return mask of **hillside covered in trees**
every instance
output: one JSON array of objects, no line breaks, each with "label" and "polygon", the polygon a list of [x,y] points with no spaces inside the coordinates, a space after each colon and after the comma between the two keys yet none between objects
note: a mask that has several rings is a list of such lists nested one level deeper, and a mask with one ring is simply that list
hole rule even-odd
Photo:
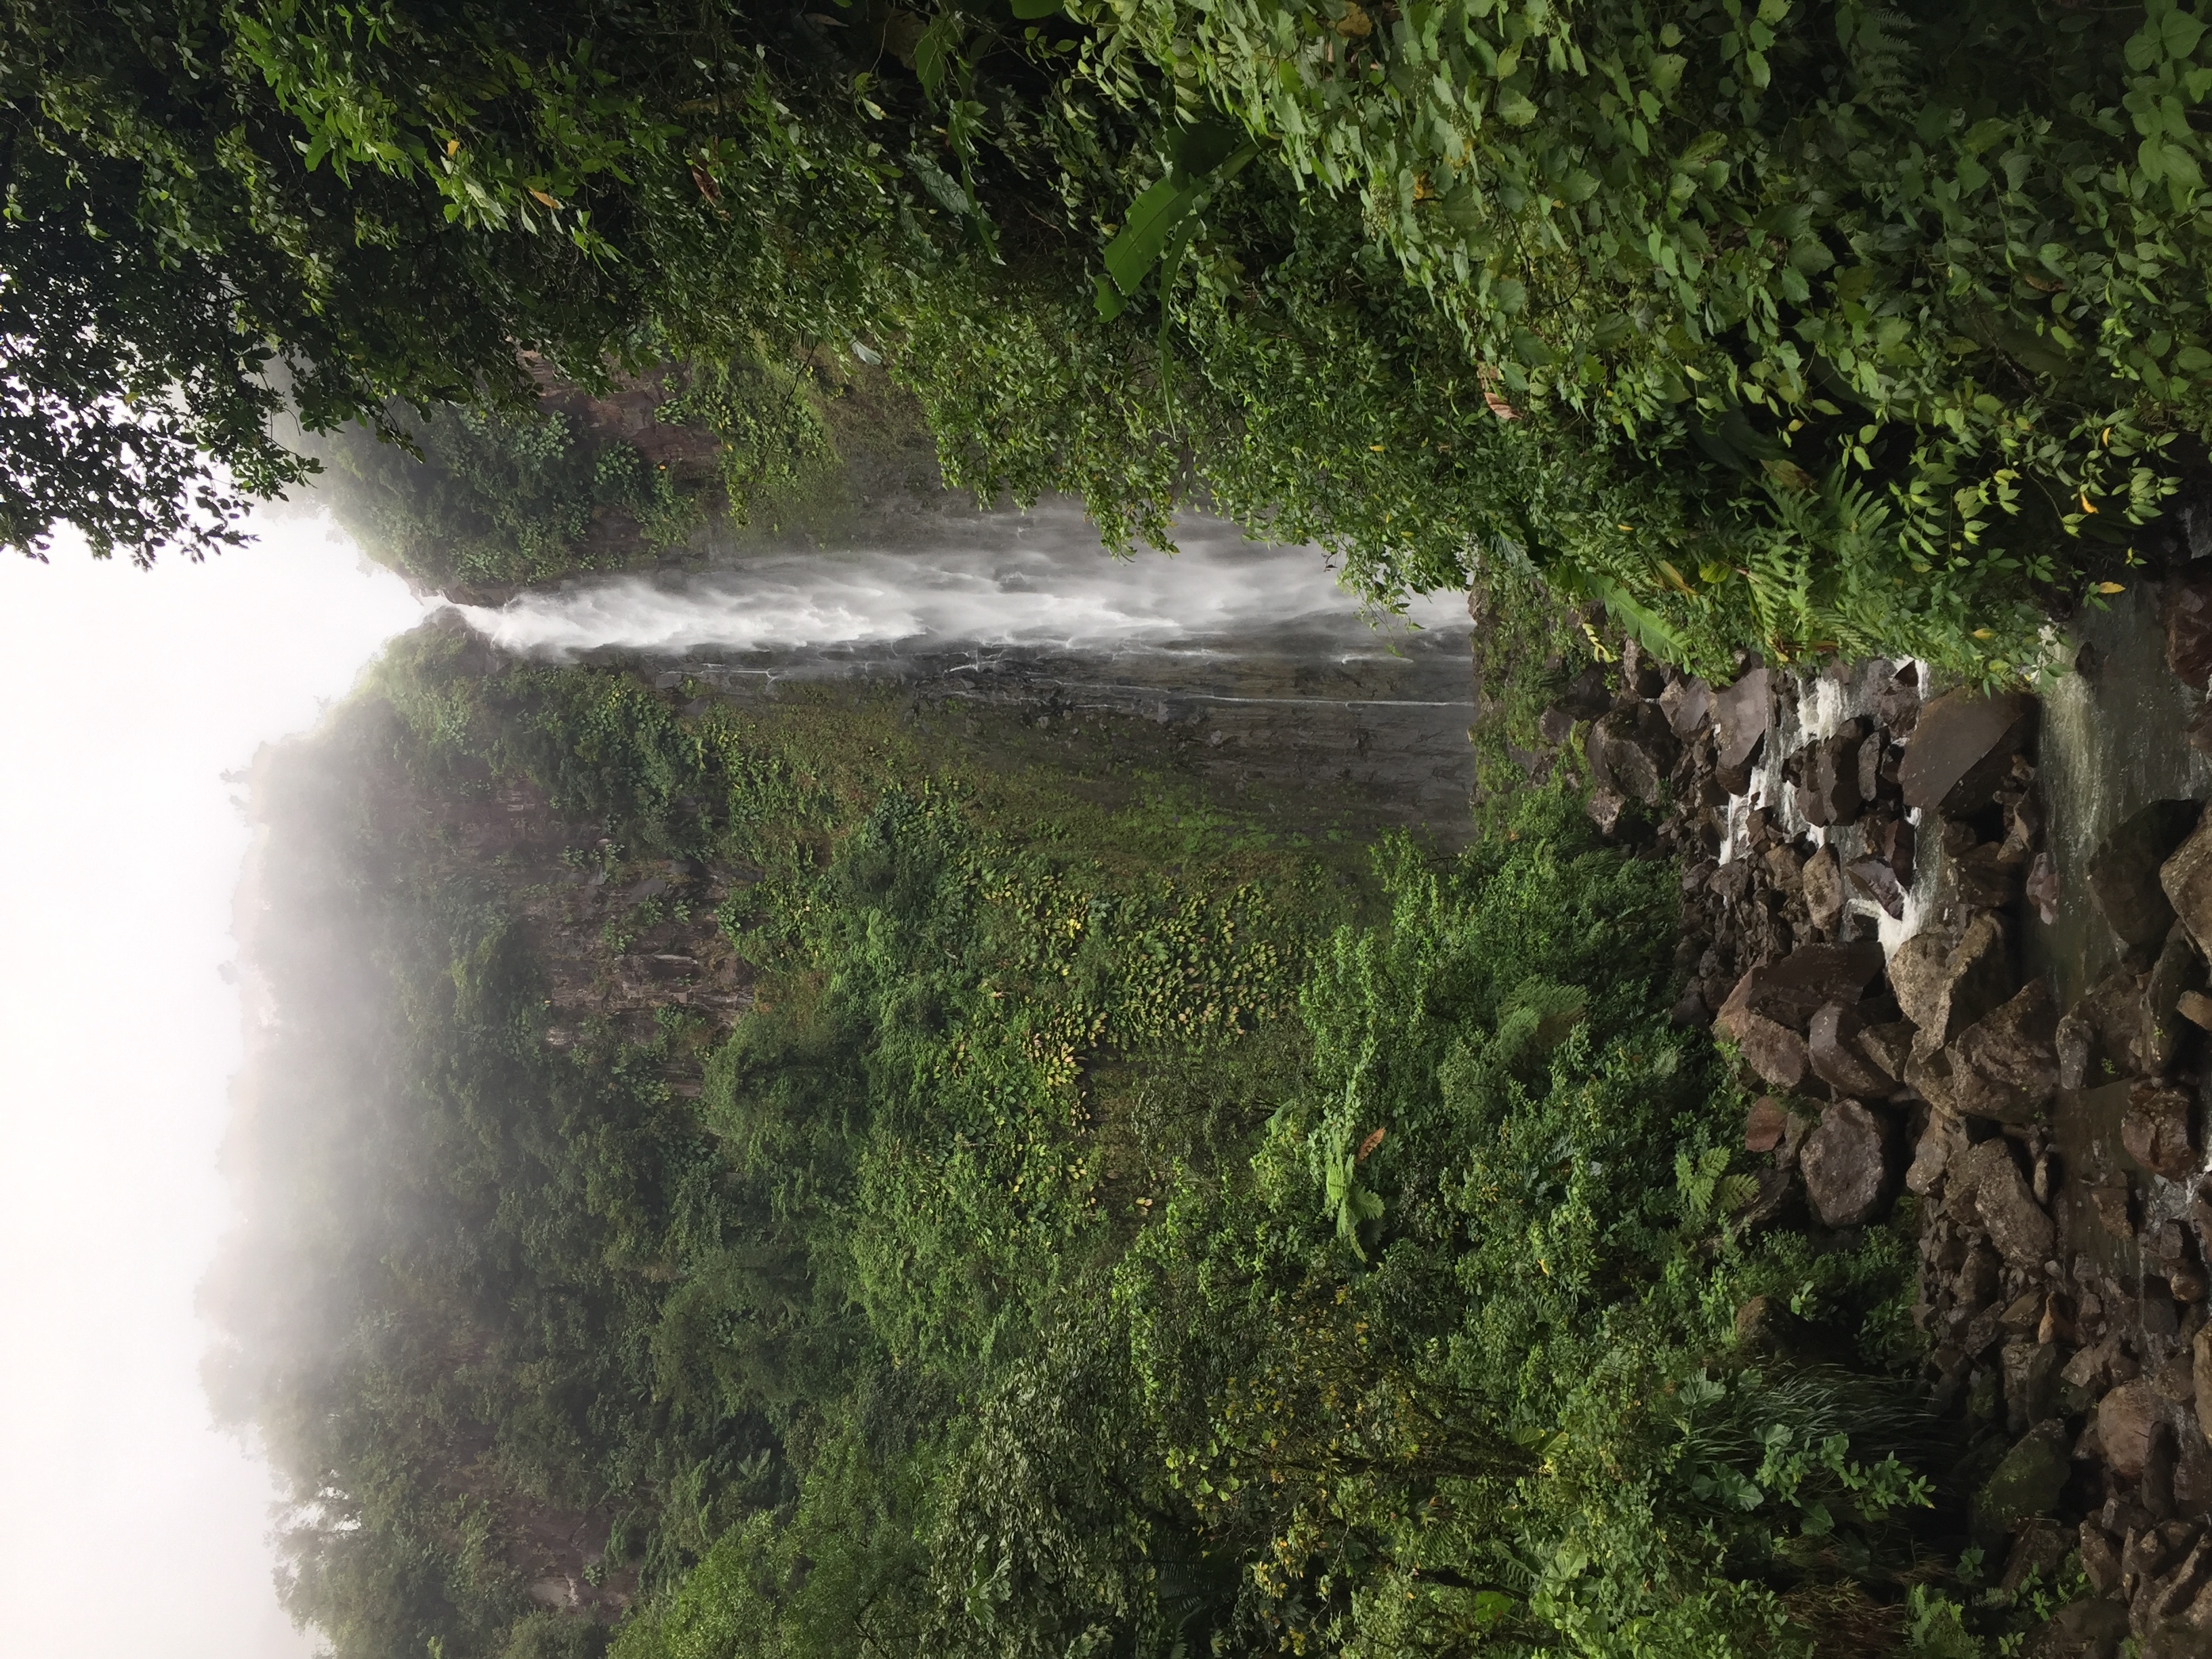
[{"label": "hillside covered in trees", "polygon": [[1599,840],[1571,790],[1527,792],[1463,854],[1368,832],[1356,802],[1208,792],[1151,722],[1022,716],[877,692],[749,703],[611,669],[530,666],[438,625],[407,639],[318,732],[264,756],[254,784],[264,839],[240,905],[252,982],[266,1009],[228,1153],[247,1218],[208,1289],[226,1338],[210,1370],[220,1409],[259,1428],[292,1492],[285,1597],[343,1659],[849,1654],[1784,1653],[1912,1628],[1960,1655],[2049,1603],[2047,1577],[1984,1601],[1967,1501],[2004,1441],[1939,1429],[1916,1388],[1914,1212],[1838,1233],[1777,1211],[1741,1135],[1747,1102],[1708,1035],[1671,1018],[1680,908],[1672,862]]}]

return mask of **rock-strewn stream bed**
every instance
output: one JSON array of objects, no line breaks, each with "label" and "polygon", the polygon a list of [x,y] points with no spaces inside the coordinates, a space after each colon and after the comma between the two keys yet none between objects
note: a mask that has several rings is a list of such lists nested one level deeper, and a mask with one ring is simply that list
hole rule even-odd
[{"label": "rock-strewn stream bed", "polygon": [[[1724,687],[1684,678],[1628,650],[1619,665],[1587,670],[1544,716],[1543,736],[1561,750],[1579,746],[1600,827],[1680,860],[1684,910],[1676,1017],[1734,1043],[1761,1094],[1749,1112],[1743,1145],[1765,1165],[1748,1220],[1845,1236],[1910,1202],[1919,1239],[1927,1384],[1936,1411],[2010,1443],[1974,1493],[1973,1525],[2002,1584],[2057,1572],[2076,1554],[2094,1595],[2065,1609],[2027,1650],[2044,1656],[2112,1655],[2132,1635],[2148,1656],[2212,1655],[2212,1189],[2203,1121],[2212,1087],[2212,817],[2201,799],[2212,714],[2146,729],[2100,729],[2081,714],[2101,696],[2132,708],[2194,711],[2212,668],[2212,584],[2172,587],[2091,633],[2078,677],[2052,693],[2051,767],[2064,791],[2055,834],[2045,798],[2043,701],[1929,687],[1917,665],[1875,662],[1805,677],[1753,664]],[[2113,802],[2081,779],[2114,766],[2100,745],[2163,751],[2146,772],[2181,781],[2177,797]]]}]

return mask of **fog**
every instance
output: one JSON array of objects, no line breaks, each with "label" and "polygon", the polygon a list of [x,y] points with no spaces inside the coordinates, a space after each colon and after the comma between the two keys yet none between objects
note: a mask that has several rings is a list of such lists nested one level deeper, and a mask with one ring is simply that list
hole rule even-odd
[{"label": "fog", "polygon": [[267,527],[264,541],[198,568],[179,562],[144,573],[58,546],[50,566],[0,557],[0,774],[7,787],[0,908],[0,1327],[9,1336],[0,1384],[0,1600],[8,1608],[9,1651],[41,1659],[290,1659],[313,1650],[279,1612],[270,1587],[270,1478],[253,1455],[212,1427],[198,1370],[209,1335],[194,1310],[194,1291],[232,1214],[216,1161],[240,1048],[238,994],[226,980],[233,896],[249,835],[223,772],[245,769],[261,742],[312,724],[322,702],[343,694],[383,640],[419,621],[422,610],[393,575],[366,573],[352,548],[298,520]]}]

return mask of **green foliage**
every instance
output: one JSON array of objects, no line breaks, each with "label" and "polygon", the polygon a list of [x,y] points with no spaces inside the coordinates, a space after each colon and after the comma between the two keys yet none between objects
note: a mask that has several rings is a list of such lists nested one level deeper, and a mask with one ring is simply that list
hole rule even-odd
[{"label": "green foliage", "polygon": [[[315,430],[386,406],[513,394],[524,349],[588,386],[620,364],[695,363],[700,411],[729,441],[731,497],[743,511],[815,463],[818,415],[787,380],[803,360],[880,357],[921,402],[954,479],[988,496],[1077,491],[1113,540],[1169,538],[1176,504],[1198,493],[1255,528],[1324,543],[1376,602],[1474,577],[1534,579],[1707,672],[1747,646],[1784,659],[1908,651],[1971,678],[2038,670],[2044,622],[2150,550],[2157,514],[2204,456],[2212,365],[2202,293],[2203,24],[2174,0],[2100,12],[2046,1],[1874,9],[1849,0],[1673,0],[1661,6],[1562,9],[1545,0],[1443,0],[1370,12],[1345,0],[1078,0],[1057,15],[886,6],[850,17],[755,9],[338,5],[272,0],[88,27],[42,5],[16,9],[5,104],[36,163],[10,184],[9,303],[81,313],[90,331],[27,319],[28,389],[81,424],[22,415],[11,443],[52,481],[11,510],[27,546],[66,507],[116,546],[177,534],[190,445],[206,443],[256,490],[297,472],[261,438],[256,368],[273,351]],[[150,422],[146,475],[123,488],[114,423]],[[140,268],[203,300],[157,307]]]},{"label": "green foliage", "polygon": [[[374,959],[405,1042],[381,1091],[340,1079],[375,1118],[271,1159],[255,1237],[293,1243],[284,1283],[319,1314],[313,1387],[241,1337],[247,1404],[302,1486],[292,1600],[346,1655],[497,1653],[554,1637],[523,1598],[518,1516],[598,1516],[591,1573],[637,1598],[614,1639],[618,1659],[939,1650],[957,1659],[1207,1653],[1790,1655],[1870,1624],[1966,1653],[2050,1598],[1993,1596],[1976,1583],[1948,1448],[1910,1382],[1911,1218],[1847,1243],[1745,1224],[1754,1173],[1736,1146],[1744,1104],[1709,1038],[1668,1022],[1674,872],[1599,843],[1567,794],[1532,793],[1463,855],[1384,840],[1366,880],[1115,760],[1078,788],[1006,728],[954,741],[926,714],[827,702],[678,707],[629,675],[501,663],[434,629],[400,647],[346,717],[346,766],[301,772],[360,806],[420,791],[422,836],[365,832],[329,866],[343,892],[409,891]],[[556,886],[673,855],[737,872],[719,921],[747,966],[750,1006],[721,1036],[669,1012],[649,1042],[606,1024],[557,1053],[543,1042]],[[482,867],[435,821],[520,798],[580,856]],[[1736,1313],[1753,1296],[1791,1311],[1801,1346],[1751,1351]],[[362,1196],[329,1217],[318,1200],[343,1168]],[[378,1219],[404,1192],[413,1231]]]},{"label": "green foliage", "polygon": [[689,538],[708,510],[699,487],[647,460],[633,444],[591,435],[569,413],[544,408],[507,410],[443,410],[420,422],[397,421],[414,453],[361,427],[314,445],[333,470],[330,494],[337,515],[375,556],[419,584],[435,588],[513,586],[653,559]]}]

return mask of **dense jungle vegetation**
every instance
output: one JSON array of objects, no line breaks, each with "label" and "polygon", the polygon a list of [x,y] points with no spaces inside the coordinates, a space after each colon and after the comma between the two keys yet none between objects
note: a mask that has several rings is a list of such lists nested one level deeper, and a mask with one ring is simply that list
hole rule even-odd
[{"label": "dense jungle vegetation", "polygon": [[[1327,805],[1206,799],[1151,726],[1064,731],[883,699],[738,705],[610,670],[523,665],[437,627],[405,640],[322,729],[260,763],[248,954],[274,1013],[243,1085],[230,1158],[248,1219],[208,1292],[229,1334],[210,1373],[222,1410],[258,1427],[293,1489],[285,1596],[344,1659],[727,1659],[732,1655],[1791,1654],[1882,1636],[1921,1653],[1967,1656],[2055,1591],[1985,1592],[1963,1504],[1978,1466],[1933,1444],[1911,1403],[1912,1218],[1844,1237],[1744,1229],[1743,1101],[1708,1036],[1668,1022],[1674,872],[1599,842],[1566,796],[1527,795],[1462,855],[1332,826]],[[623,986],[665,963],[708,963],[737,1000]],[[1736,1314],[1759,1295],[1802,1338],[1777,1354]]]},{"label": "dense jungle vegetation", "polygon": [[[1322,541],[1376,599],[1513,570],[1608,611],[1674,660],[1711,671],[1743,647],[1778,658],[1912,652],[1964,675],[1999,679],[2041,665],[2043,622],[2160,554],[2212,429],[2205,280],[2205,22],[2176,0],[2097,8],[2051,0],[1869,7],[1853,0],[1698,0],[1574,5],[1551,0],[1081,0],[696,7],[670,0],[564,0],[524,9],[471,0],[13,0],[0,13],[7,207],[0,220],[0,536],[34,553],[68,520],[101,552],[220,547],[246,498],[296,482],[312,464],[270,434],[280,407],[315,433],[362,421],[396,441],[443,420],[528,420],[537,364],[588,388],[665,365],[742,392],[722,409],[742,476],[766,432],[804,433],[807,382],[830,357],[879,361],[918,400],[953,481],[987,497],[1078,492],[1112,538],[1166,539],[1176,504],[1195,496],[1280,538]],[[514,542],[504,579],[542,574],[545,551]]]}]

